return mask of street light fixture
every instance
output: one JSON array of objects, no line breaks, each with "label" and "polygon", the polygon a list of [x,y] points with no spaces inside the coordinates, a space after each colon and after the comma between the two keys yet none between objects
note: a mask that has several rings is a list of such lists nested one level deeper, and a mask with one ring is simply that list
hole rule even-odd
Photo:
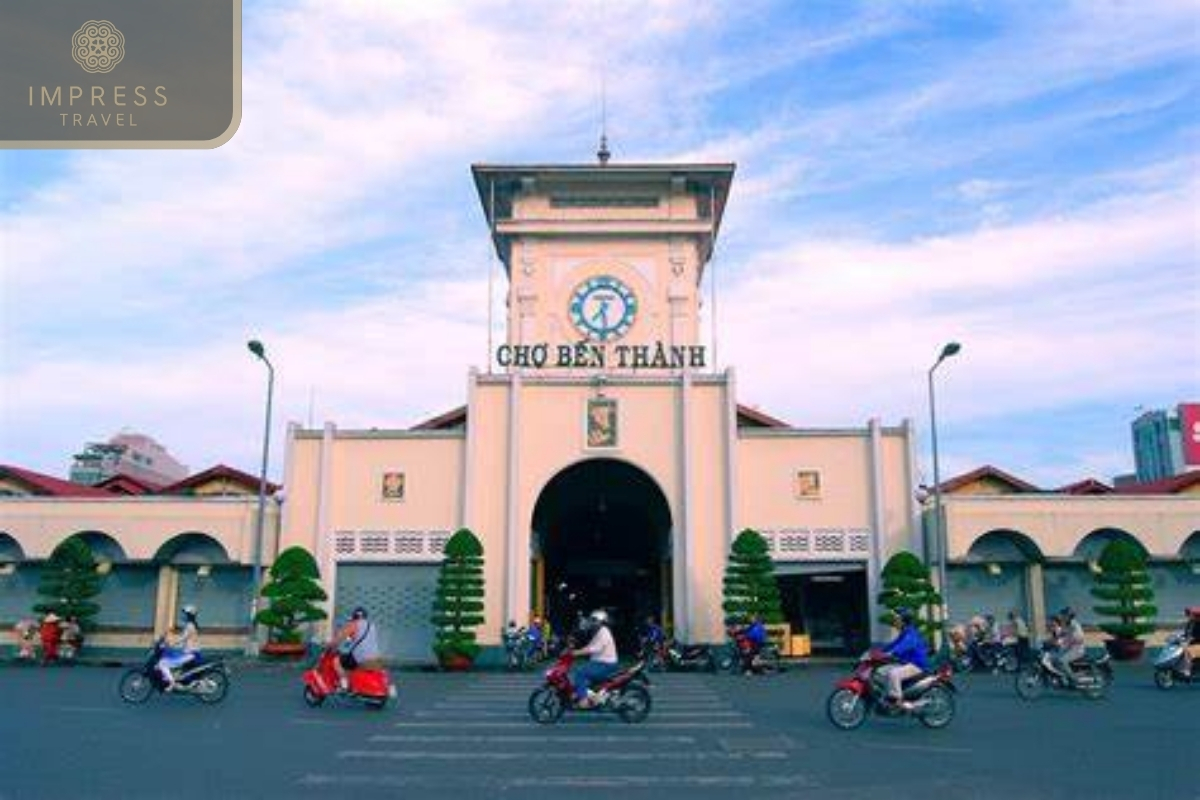
[{"label": "street light fixture", "polygon": [[937,360],[928,371],[928,386],[934,478],[934,537],[937,544],[939,590],[942,596],[941,610],[942,646],[943,651],[947,645],[946,631],[948,623],[948,599],[946,569],[947,542],[942,517],[941,484],[937,431],[934,374],[938,366],[944,361],[960,352],[962,346],[956,342],[949,342],[943,347]]},{"label": "street light fixture", "polygon": [[267,357],[262,343],[256,339],[246,343],[251,353],[266,365],[268,372],[268,377],[258,503],[255,535],[251,601],[247,652],[252,655],[256,647],[256,625],[255,618],[258,607],[258,595],[261,582],[262,564],[262,551],[265,517],[266,492],[273,394],[274,372],[273,366]]}]

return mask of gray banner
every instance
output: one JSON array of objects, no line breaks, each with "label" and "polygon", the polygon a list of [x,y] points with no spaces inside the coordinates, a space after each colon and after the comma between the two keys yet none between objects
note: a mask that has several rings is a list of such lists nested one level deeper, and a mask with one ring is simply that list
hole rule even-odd
[{"label": "gray banner", "polygon": [[233,137],[241,117],[241,0],[4,0],[0,5],[0,147],[82,148],[97,147],[216,147]]}]

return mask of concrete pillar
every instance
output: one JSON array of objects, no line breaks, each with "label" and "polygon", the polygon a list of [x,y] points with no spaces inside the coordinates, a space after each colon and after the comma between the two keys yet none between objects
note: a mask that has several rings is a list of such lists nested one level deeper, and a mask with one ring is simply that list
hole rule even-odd
[{"label": "concrete pillar", "polygon": [[1027,606],[1026,611],[1030,628],[1031,642],[1036,642],[1042,637],[1047,620],[1045,604],[1045,588],[1043,565],[1034,561],[1026,565],[1025,574]]},{"label": "concrete pillar", "polygon": [[520,399],[522,380],[519,372],[513,372],[510,376],[507,420],[508,456],[506,482],[506,508],[507,520],[505,533],[504,564],[504,620],[523,618],[525,614],[519,597],[520,553],[519,543],[524,539],[518,532],[520,499],[518,493],[520,435]]},{"label": "concrete pillar", "polygon": [[677,510],[678,517],[672,530],[673,598],[675,635],[685,642],[690,640],[691,626],[690,589],[694,575],[691,535],[691,486],[690,397],[692,385],[691,373],[685,370],[681,377],[677,416],[678,447],[677,452],[677,472],[679,479]]},{"label": "concrete pillar", "polygon": [[332,463],[336,429],[334,423],[327,421],[324,425],[319,457],[318,491],[316,517],[313,522],[316,529],[316,550],[315,557],[319,566],[328,598],[321,604],[328,617],[317,625],[317,636],[327,640],[332,634],[336,601],[337,563],[334,551],[333,532],[330,528],[330,499],[333,467]]},{"label": "concrete pillar", "polygon": [[868,627],[872,641],[882,640],[887,635],[878,619],[877,598],[880,590],[879,577],[882,567],[882,553],[881,540],[885,534],[884,489],[884,473],[882,449],[881,427],[878,418],[873,418],[868,422],[869,442],[869,457],[870,473],[869,478],[872,528],[868,558],[866,588],[867,593]]},{"label": "concrete pillar", "polygon": [[176,617],[178,592],[178,571],[172,566],[168,564],[160,565],[156,591],[156,606],[155,611],[154,634],[156,638],[163,635],[172,625]]}]

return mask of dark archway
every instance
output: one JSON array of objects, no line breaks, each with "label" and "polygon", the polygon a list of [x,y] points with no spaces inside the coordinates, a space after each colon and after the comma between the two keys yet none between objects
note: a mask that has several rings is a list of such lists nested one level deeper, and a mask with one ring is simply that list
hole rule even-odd
[{"label": "dark archway", "polygon": [[543,489],[534,508],[532,538],[535,580],[533,608],[543,608],[558,631],[572,626],[576,613],[604,607],[610,613],[619,647],[626,653],[636,642],[636,628],[647,615],[669,618],[671,513],[667,499],[653,478],[639,468],[619,460],[603,458],[579,462],[559,472]]}]

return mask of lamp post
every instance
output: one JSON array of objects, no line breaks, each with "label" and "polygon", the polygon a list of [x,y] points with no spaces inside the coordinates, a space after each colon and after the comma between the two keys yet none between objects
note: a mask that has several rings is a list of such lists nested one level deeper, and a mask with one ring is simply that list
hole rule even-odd
[{"label": "lamp post", "polygon": [[255,534],[249,628],[247,651],[252,655],[256,647],[256,627],[255,618],[258,607],[258,594],[261,582],[262,564],[262,550],[265,519],[266,492],[270,437],[274,375],[273,366],[267,357],[262,343],[257,340],[251,340],[246,344],[251,353],[266,365],[268,372],[264,433],[263,438],[259,491]]},{"label": "lamp post", "polygon": [[928,385],[934,479],[934,530],[938,560],[938,576],[939,590],[942,596],[941,611],[941,649],[944,653],[947,646],[948,598],[946,579],[946,539],[942,516],[940,469],[937,430],[934,373],[942,362],[960,352],[962,346],[956,342],[950,342],[944,346],[937,360],[928,371]]}]

